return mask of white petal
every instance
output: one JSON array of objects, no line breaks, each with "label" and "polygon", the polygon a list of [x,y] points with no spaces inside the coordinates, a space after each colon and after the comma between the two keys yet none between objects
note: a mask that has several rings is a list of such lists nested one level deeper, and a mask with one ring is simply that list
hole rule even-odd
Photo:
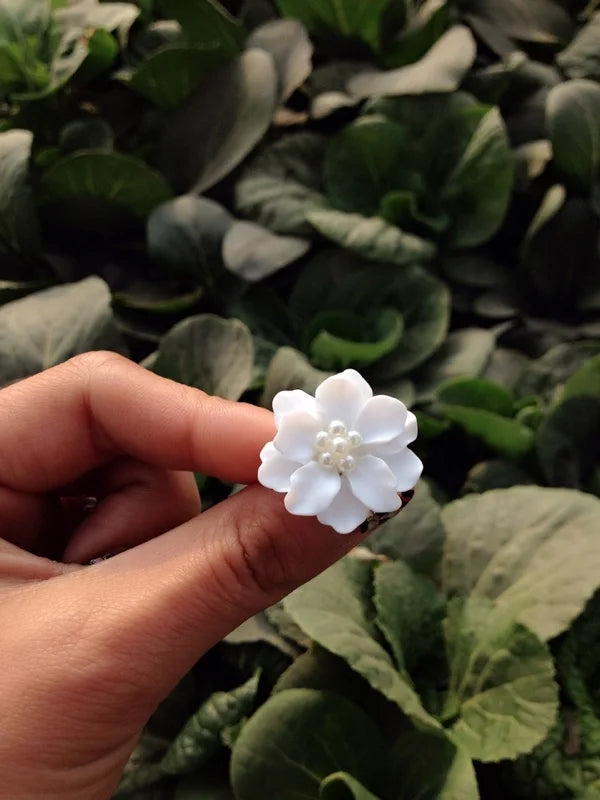
[{"label": "white petal", "polygon": [[340,420],[349,427],[353,427],[356,419],[363,406],[372,396],[372,391],[369,385],[355,370],[347,369],[341,373],[330,377],[320,384],[315,393],[318,407],[323,417],[329,421]]},{"label": "white petal", "polygon": [[279,428],[283,415],[293,411],[303,411],[318,417],[316,399],[302,390],[297,389],[278,392],[273,399],[272,406],[275,417],[276,424]]},{"label": "white petal", "polygon": [[331,526],[337,533],[345,534],[353,532],[360,524],[366,520],[369,514],[369,509],[360,501],[354,495],[345,477],[342,481],[342,485],[339,493],[327,508],[318,515],[318,520],[323,524]]},{"label": "white petal", "polygon": [[406,448],[398,453],[387,455],[383,458],[396,477],[396,487],[397,491],[405,491],[414,488],[423,470],[423,465],[420,459],[410,450]]},{"label": "white petal", "polygon": [[315,437],[322,427],[321,421],[312,415],[302,411],[292,411],[283,416],[279,429],[273,441],[274,446],[287,458],[304,464],[313,457]]},{"label": "white petal", "polygon": [[365,444],[378,443],[387,443],[404,432],[407,413],[406,406],[398,399],[384,395],[378,395],[370,399],[361,410],[353,426],[361,433]]},{"label": "white petal", "polygon": [[279,492],[287,492],[290,487],[290,483],[291,475],[302,465],[284,457],[275,447],[271,441],[265,445],[261,451],[260,456],[262,462],[258,472],[258,481],[264,486]]},{"label": "white petal", "polygon": [[291,478],[291,487],[285,498],[285,507],[290,513],[303,516],[312,516],[323,512],[340,491],[341,479],[336,471],[322,467],[316,461],[312,461],[296,471]]},{"label": "white petal", "polygon": [[383,460],[372,455],[367,455],[357,459],[355,468],[347,474],[352,491],[356,497],[370,509],[375,512],[385,513],[397,510],[401,507],[401,501],[398,496],[396,487],[397,481],[395,475]]},{"label": "white petal", "polygon": [[417,438],[418,429],[416,416],[408,410],[403,432],[387,443],[375,443],[369,448],[372,453],[378,456],[383,456],[392,453],[396,453],[403,449]]}]

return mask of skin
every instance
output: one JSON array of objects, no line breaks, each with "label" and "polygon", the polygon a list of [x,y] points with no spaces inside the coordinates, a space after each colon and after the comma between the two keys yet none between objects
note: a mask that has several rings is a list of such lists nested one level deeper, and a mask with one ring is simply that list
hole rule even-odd
[{"label": "skin", "polygon": [[[104,800],[111,796],[142,729],[158,704],[206,651],[248,617],[276,601],[326,568],[364,538],[356,534],[341,537],[312,518],[293,517],[285,511],[282,496],[255,484],[261,446],[275,435],[272,413],[253,406],[225,401],[158,377],[113,353],[90,353],[0,390],[0,585],[1,670],[0,798],[14,800]],[[203,513],[192,471],[199,471],[249,487]],[[78,501],[65,502],[65,498],[98,497],[96,509],[86,511]],[[87,562],[105,553],[120,551],[118,555],[90,566]]]}]

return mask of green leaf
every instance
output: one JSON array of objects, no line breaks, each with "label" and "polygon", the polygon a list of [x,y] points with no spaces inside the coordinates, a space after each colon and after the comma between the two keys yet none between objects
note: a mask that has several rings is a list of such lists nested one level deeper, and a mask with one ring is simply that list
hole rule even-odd
[{"label": "green leaf", "polygon": [[566,48],[556,56],[556,61],[569,78],[575,79],[586,78],[600,80],[600,12],[596,11]]},{"label": "green leaf", "polygon": [[482,761],[499,761],[526,753],[542,741],[554,724],[558,707],[558,688],[553,678],[554,671],[552,657],[548,648],[535,634],[511,618],[510,610],[481,597],[451,600],[446,626],[450,679],[446,713],[450,726],[448,733],[451,740],[473,758]]},{"label": "green leaf", "polygon": [[244,40],[244,32],[238,21],[216,0],[162,0],[161,4],[167,17],[176,19],[181,25],[187,37],[192,40],[204,43],[210,39],[218,43],[219,47],[234,55],[240,51]]},{"label": "green leaf", "polygon": [[59,136],[59,147],[62,155],[79,151],[91,149],[111,152],[114,147],[114,133],[112,128],[104,119],[95,117],[75,120],[66,124],[61,130]]},{"label": "green leaf", "polygon": [[225,208],[210,199],[189,194],[180,196],[156,207],[149,217],[147,223],[147,242],[150,255],[157,263],[167,265],[175,270],[191,274],[211,284],[211,267],[220,262],[222,241],[225,234],[233,222],[233,218]]},{"label": "green leaf", "polygon": [[434,244],[413,234],[407,233],[377,217],[365,217],[359,214],[352,214],[339,211],[322,209],[308,212],[305,216],[307,221],[321,234],[335,243],[362,257],[376,261],[383,261],[402,266],[417,263],[426,263],[434,258],[436,251]]},{"label": "green leaf", "polygon": [[563,388],[562,395],[562,400],[566,400],[572,397],[588,396],[592,396],[600,398],[600,354],[586,362],[567,380]]},{"label": "green leaf", "polygon": [[574,180],[584,188],[589,188],[597,176],[600,163],[600,87],[597,83],[586,80],[572,80],[560,84],[551,89],[547,97],[546,110],[546,119],[556,165],[565,175]]},{"label": "green leaf", "polygon": [[445,609],[445,602],[432,581],[428,578],[414,573],[408,565],[401,561],[379,565],[375,571],[375,585],[374,602],[377,612],[375,620],[377,625],[383,633],[393,652],[397,668],[406,681],[411,682],[410,674],[418,670],[420,662],[430,654],[442,646],[442,621]]},{"label": "green leaf", "polygon": [[174,109],[180,106],[202,83],[211,72],[229,60],[230,54],[213,41],[207,45],[185,46],[170,46],[150,54],[126,80],[127,85],[164,110]]},{"label": "green leaf", "polygon": [[314,230],[305,219],[306,212],[324,207],[328,203],[322,192],[321,165],[327,141],[325,137],[309,132],[287,135],[263,150],[251,161],[236,185],[236,206],[238,211],[277,233],[285,235],[310,235]]},{"label": "green leaf", "polygon": [[451,241],[455,247],[470,247],[483,243],[492,237],[502,225],[510,201],[514,175],[514,165],[507,133],[499,109],[492,109],[480,121],[459,161],[447,178],[441,201],[452,216]]},{"label": "green leaf", "polygon": [[311,244],[307,240],[295,237],[284,237],[272,233],[267,229],[257,224],[243,221],[235,221],[225,234],[222,245],[223,262],[230,271],[247,281],[258,281],[297,261],[309,250]]},{"label": "green leaf", "polygon": [[322,800],[379,800],[379,798],[368,790],[358,781],[349,774],[342,772],[336,772],[324,779],[321,783],[319,789],[319,798]]},{"label": "green leaf", "polygon": [[487,445],[498,453],[510,459],[519,459],[525,456],[532,448],[534,443],[534,434],[530,429],[517,421],[483,409],[440,403],[439,410],[446,418],[461,426],[466,432],[483,440]]},{"label": "green leaf", "polygon": [[511,462],[499,459],[491,459],[478,463],[469,470],[465,483],[462,490],[462,494],[473,493],[482,493],[494,489],[504,489],[519,485],[525,485],[534,483],[528,474]]},{"label": "green leaf", "polygon": [[253,355],[252,337],[246,326],[238,320],[226,320],[211,314],[204,314],[186,319],[174,326],[161,340],[157,359],[152,370],[163,376],[202,390],[208,394],[215,395],[231,400],[238,400],[250,383],[252,377]]},{"label": "green leaf", "polygon": [[444,506],[442,520],[447,531],[443,569],[444,588],[447,593],[491,598],[544,640],[552,638],[568,628],[600,583],[600,499],[572,490],[524,486],[472,495]]},{"label": "green leaf", "polygon": [[482,372],[488,363],[494,349],[495,339],[494,333],[486,329],[470,328],[463,328],[450,333],[444,343],[432,357],[419,371],[416,377],[419,399],[430,399],[439,386],[445,381],[465,376],[477,376]]},{"label": "green leaf", "polygon": [[110,306],[111,298],[107,285],[97,277],[90,277],[78,283],[55,287],[32,294],[25,298],[8,303],[0,308],[0,386],[27,377],[63,362],[75,355],[91,350],[106,349],[126,353],[125,346],[117,330]]},{"label": "green leaf", "polygon": [[349,312],[339,311],[323,312],[311,321],[307,335],[311,359],[314,364],[322,369],[339,370],[352,365],[356,367],[367,366],[377,361],[394,350],[398,345],[403,335],[404,327],[402,316],[393,309],[385,308],[371,310],[362,316]]},{"label": "green leaf", "polygon": [[376,71],[360,73],[348,81],[347,88],[350,95],[358,99],[363,99],[375,96],[393,96],[409,94],[436,93],[452,92],[456,90],[474,62],[476,54],[476,43],[469,29],[461,25],[456,25],[442,35],[422,58],[414,63],[384,72]]},{"label": "green leaf", "polygon": [[122,45],[125,46],[130,28],[141,13],[139,9],[134,3],[120,2],[104,2],[97,0],[73,0],[67,6],[60,8],[55,12],[54,17],[60,33],[68,33],[72,35],[75,30],[79,36],[90,29],[104,29],[109,32],[117,31]]},{"label": "green leaf", "polygon": [[282,347],[277,352],[270,364],[265,381],[265,386],[261,405],[271,409],[273,397],[280,391],[295,389],[301,389],[313,395],[317,386],[332,373],[314,368],[302,353],[290,347]]},{"label": "green leaf", "polygon": [[541,357],[530,362],[517,383],[517,391],[519,395],[540,395],[544,401],[551,401],[558,386],[566,381],[581,367],[589,360],[600,354],[600,342],[593,340],[561,344],[551,348]]},{"label": "green leaf", "polygon": [[230,173],[250,152],[261,139],[269,127],[276,103],[277,77],[273,60],[265,51],[253,49],[243,53],[233,61],[212,73],[182,107],[175,112],[165,128],[161,143],[162,163],[166,173],[175,187],[184,191],[192,187],[196,193],[205,191]]},{"label": "green leaf", "polygon": [[445,531],[441,520],[440,507],[433,497],[427,483],[421,479],[416,488],[414,497],[401,513],[378,528],[366,542],[366,546],[374,552],[393,560],[400,559],[419,572],[432,573],[441,559]]},{"label": "green leaf", "polygon": [[362,562],[352,562],[347,559],[332,567],[287,597],[284,602],[284,607],[298,625],[315,641],[323,647],[342,658],[376,690],[393,702],[421,728],[436,730],[440,725],[425,710],[419,697],[410,683],[396,669],[387,651],[379,644],[362,597],[370,590],[370,565]]},{"label": "green leaf", "polygon": [[310,75],[312,68],[312,60],[313,46],[303,25],[296,20],[272,20],[255,29],[249,37],[246,44],[247,48],[257,48],[262,49],[269,53],[274,60],[278,76],[279,90],[278,96],[281,103],[285,102],[296,89],[301,86]]},{"label": "green leaf", "polygon": [[124,154],[99,151],[83,151],[67,157],[51,166],[42,177],[40,202],[47,203],[81,197],[97,198],[113,202],[126,208],[138,216],[143,217],[159,204],[169,199],[171,195],[171,189],[160,174],[149,167],[142,161]]},{"label": "green leaf", "polygon": [[233,749],[231,765],[231,782],[236,800],[255,800],[266,795],[293,800],[319,799],[321,782],[333,773],[341,770],[348,773],[367,786],[375,788],[383,782],[385,741],[372,719],[358,707],[336,694],[306,689],[295,689],[279,693],[270,698],[253,716],[243,729]]},{"label": "green leaf", "polygon": [[29,131],[16,129],[0,133],[0,251],[13,250],[29,253],[38,253],[41,247],[40,235],[31,188],[28,181],[29,163],[33,134]]},{"label": "green leaf", "polygon": [[600,464],[600,395],[593,396],[591,391],[589,395],[572,396],[565,400],[547,416],[538,429],[536,445],[539,465],[546,482],[551,486],[562,486],[590,491],[595,491],[590,485],[593,480],[594,472]]},{"label": "green leaf", "polygon": [[378,49],[380,19],[385,8],[388,4],[388,0],[277,0],[277,5],[284,16],[294,17],[304,23],[310,33],[318,37],[329,38],[334,34],[345,37],[361,38],[375,49]]},{"label": "green leaf", "polygon": [[512,417],[515,410],[515,398],[512,392],[500,384],[483,378],[473,377],[455,379],[445,382],[438,388],[437,395],[438,400],[443,403],[482,409],[507,417]]},{"label": "green leaf", "polygon": [[484,21],[492,30],[496,29],[519,42],[529,42],[544,45],[554,45],[570,38],[572,24],[566,10],[552,0],[529,0],[525,3],[520,0],[506,0],[500,4],[493,0],[460,0],[459,4],[462,11],[468,14],[469,21],[479,31],[478,20]]},{"label": "green leaf", "polygon": [[414,729],[403,734],[394,745],[392,757],[397,777],[394,783],[398,788],[397,800],[414,800],[418,797],[430,800],[479,800],[479,795],[476,776],[471,759],[465,751],[455,747],[445,736],[427,734]]}]

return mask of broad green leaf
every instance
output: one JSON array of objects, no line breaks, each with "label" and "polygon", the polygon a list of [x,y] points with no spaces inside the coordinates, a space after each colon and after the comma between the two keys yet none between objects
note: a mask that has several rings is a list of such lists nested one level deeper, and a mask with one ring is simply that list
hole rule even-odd
[{"label": "broad green leaf", "polygon": [[299,259],[308,251],[310,244],[306,239],[280,236],[257,224],[243,221],[235,221],[225,234],[222,244],[223,263],[230,271],[247,281],[258,281],[274,273]]},{"label": "broad green leaf", "polygon": [[498,761],[527,753],[544,739],[554,724],[558,708],[558,687],[553,679],[554,671],[552,657],[548,647],[531,631],[513,620],[509,609],[480,597],[451,600],[445,629],[450,670],[450,682],[445,715],[450,739],[473,758],[482,761]]},{"label": "broad green leaf", "polygon": [[19,299],[36,291],[48,288],[52,282],[47,280],[27,281],[20,281],[0,280],[0,306],[8,302]]},{"label": "broad green leaf", "polygon": [[192,41],[207,42],[209,38],[217,42],[219,47],[234,55],[240,51],[243,43],[244,33],[240,23],[216,0],[160,0],[166,17],[176,19],[181,25],[186,34]]},{"label": "broad green leaf", "polygon": [[515,410],[515,399],[513,393],[500,384],[483,378],[475,377],[453,379],[442,384],[437,391],[437,398],[442,403],[483,409],[507,417],[512,417]]},{"label": "broad green leaf", "polygon": [[433,497],[427,483],[421,479],[416,488],[414,497],[401,513],[383,525],[367,540],[366,545],[374,552],[394,560],[399,559],[405,562],[418,572],[432,573],[440,561],[445,534],[440,515],[440,507]]},{"label": "broad green leaf", "polygon": [[[387,193],[398,188],[413,188],[412,183],[420,178],[414,172],[408,131],[401,125],[379,117],[363,117],[343,130],[338,136],[332,139],[326,151],[323,167],[323,180],[327,196],[335,209],[367,216],[377,213],[382,197]],[[421,188],[417,182],[416,189]]]},{"label": "broad green leaf", "polygon": [[588,20],[584,26],[566,48],[556,56],[556,61],[569,78],[575,79],[588,78],[596,80],[600,79],[600,11],[596,11]]},{"label": "broad green leaf", "polygon": [[577,397],[589,395],[600,398],[600,354],[586,362],[567,380],[563,388],[562,395],[562,400],[566,400],[572,397]]},{"label": "broad green leaf", "polygon": [[174,109],[181,105],[202,83],[211,72],[231,58],[229,52],[220,48],[216,43],[211,42],[206,46],[170,46],[150,54],[126,80],[127,85],[164,110]]},{"label": "broad green leaf", "polygon": [[125,353],[126,349],[116,326],[110,306],[111,298],[107,285],[97,277],[90,277],[78,283],[60,286],[34,293],[25,298],[8,303],[0,308],[0,386],[27,377],[65,361],[77,354],[92,350],[105,349]]},{"label": "broad green leaf", "polygon": [[485,378],[502,384],[511,390],[515,390],[518,383],[530,363],[530,359],[524,354],[517,350],[500,347],[496,347],[492,353],[482,373]]},{"label": "broad green leaf", "polygon": [[291,347],[282,347],[277,352],[270,364],[265,381],[264,393],[260,403],[267,408],[271,408],[273,398],[280,391],[295,389],[302,389],[307,392],[313,394],[317,386],[332,373],[323,371],[313,367],[304,355]]},{"label": "broad green leaf", "polygon": [[448,176],[441,200],[443,206],[448,208],[452,218],[451,241],[455,247],[471,247],[485,242],[497,232],[504,220],[510,200],[514,174],[514,165],[507,133],[499,111],[493,108],[482,118],[458,163]]},{"label": "broad green leaf", "polygon": [[394,766],[395,779],[394,783],[398,791],[397,800],[414,800],[418,797],[423,800],[479,800],[477,781],[471,758],[464,750],[456,747],[445,736],[427,734],[414,729],[402,735],[394,745],[392,757]]},{"label": "broad green leaf", "polygon": [[429,399],[440,385],[445,381],[464,376],[477,376],[482,372],[490,360],[495,344],[495,335],[490,331],[485,329],[471,328],[463,328],[450,333],[441,347],[420,369],[416,377],[418,396],[423,399]]},{"label": "broad green leaf", "polygon": [[469,470],[465,483],[462,490],[462,494],[475,493],[482,493],[494,489],[506,489],[514,486],[532,484],[533,482],[525,471],[509,461],[498,459],[491,459],[478,463]]},{"label": "broad green leaf", "polygon": [[492,30],[496,29],[519,42],[529,42],[544,45],[556,45],[562,40],[567,41],[571,34],[572,24],[566,10],[552,0],[529,0],[525,3],[520,0],[505,0],[500,4],[493,0],[459,0],[459,8],[467,14],[470,23],[480,20],[486,23]]},{"label": "broad green leaf", "polygon": [[277,76],[273,60],[265,51],[255,49],[244,52],[230,63],[211,73],[201,86],[173,115],[167,124],[161,142],[161,160],[166,173],[175,187],[183,191],[193,188],[196,193],[205,191],[230,173],[250,152],[261,139],[269,127],[277,99]]},{"label": "broad green leaf", "polygon": [[454,282],[462,285],[479,289],[489,289],[502,288],[506,283],[506,269],[491,258],[487,253],[478,251],[468,253],[462,252],[456,255],[447,255],[441,265],[444,275]]},{"label": "broad green leaf", "polygon": [[419,61],[393,70],[381,72],[377,71],[361,73],[350,79],[347,85],[347,89],[350,95],[359,99],[377,96],[393,96],[409,94],[437,93],[452,92],[457,89],[475,60],[476,52],[476,42],[468,28],[457,24],[440,37],[426,54]]},{"label": "broad green leaf", "polygon": [[323,312],[311,321],[307,335],[308,349],[313,363],[322,369],[340,370],[352,365],[356,367],[368,366],[396,349],[402,338],[404,327],[402,316],[394,309],[385,308],[372,310],[361,316],[350,312],[341,311]]},{"label": "broad green leaf", "polygon": [[305,689],[295,689],[279,693],[270,698],[253,716],[243,729],[233,749],[231,765],[231,781],[236,800],[255,800],[260,797],[268,796],[293,800],[318,800],[322,781],[334,772],[345,771],[367,786],[375,789],[384,782],[384,772],[386,744],[374,721],[358,707],[337,694]]},{"label": "broad green leaf", "polygon": [[253,357],[252,337],[246,326],[238,320],[226,320],[211,314],[204,314],[186,319],[174,326],[161,340],[157,359],[152,370],[163,376],[202,390],[211,395],[216,395],[231,400],[238,400],[250,383],[252,375]]},{"label": "broad green leaf", "polygon": [[335,243],[360,256],[375,261],[383,261],[402,266],[418,263],[426,263],[434,258],[436,251],[434,244],[417,236],[403,231],[379,217],[365,217],[359,214],[352,214],[334,210],[323,209],[308,212],[305,216],[307,221],[321,234]]},{"label": "broad green leaf", "polygon": [[15,129],[0,133],[0,251],[13,250],[28,253],[37,253],[41,246],[40,237],[31,188],[28,181],[29,162],[33,135],[30,131]]},{"label": "broad green leaf", "polygon": [[290,657],[295,658],[299,651],[291,645],[278,631],[276,627],[271,623],[264,612],[261,612],[248,619],[235,629],[222,640],[228,644],[235,645],[260,642],[265,642],[277,648]]},{"label": "broad green leaf", "polygon": [[113,293],[113,307],[158,314],[169,315],[189,311],[198,305],[205,293],[204,287],[200,287],[184,294],[173,295],[157,289],[156,284],[140,284],[126,291]]},{"label": "broad green leaf", "polygon": [[550,639],[567,629],[600,584],[600,499],[572,490],[524,486],[472,495],[444,506],[442,520],[447,531],[443,569],[445,593],[491,598],[544,640]]},{"label": "broad green leaf", "polygon": [[540,395],[545,401],[551,401],[558,387],[570,378],[580,368],[586,364],[588,360],[600,355],[600,342],[593,340],[575,342],[557,345],[546,352],[543,356],[530,362],[517,384],[517,391],[519,395]]},{"label": "broad green leaf", "polygon": [[81,34],[92,29],[103,29],[110,32],[117,31],[123,47],[126,43],[128,34],[131,27],[141,12],[135,4],[126,2],[104,2],[97,0],[74,0],[67,5],[57,10],[54,15],[59,32],[72,35],[74,30]]},{"label": "broad green leaf", "polygon": [[520,459],[529,453],[534,443],[534,435],[532,431],[517,421],[484,409],[440,403],[439,410],[446,418],[456,423],[468,433],[482,439],[487,445],[498,453],[510,459]]},{"label": "broad green leaf", "polygon": [[361,562],[353,563],[347,559],[330,568],[325,572],[288,596],[284,602],[285,609],[304,632],[320,645],[342,658],[374,688],[394,703],[422,729],[437,729],[440,725],[425,710],[419,697],[412,686],[396,669],[389,654],[377,641],[376,633],[362,598],[370,587],[370,566]]},{"label": "broad green leaf", "polygon": [[273,57],[278,75],[279,93],[279,102],[285,102],[296,89],[301,86],[310,75],[312,68],[312,60],[313,46],[303,25],[295,20],[272,20],[255,29],[249,37],[246,44],[247,48],[257,48],[265,50]]},{"label": "broad green leaf", "polygon": [[[442,36],[448,27],[450,19],[450,9],[447,0],[426,0],[417,7],[412,9],[407,14],[408,4],[402,1],[388,4],[387,17],[384,17],[381,33],[384,53],[384,62],[388,68],[402,67],[413,63],[424,56]],[[395,29],[393,15],[396,9],[398,16],[399,27]]]},{"label": "broad green leaf", "polygon": [[375,584],[374,603],[377,611],[375,619],[377,625],[383,633],[394,654],[396,665],[401,675],[410,683],[413,671],[417,672],[421,661],[442,647],[442,621],[445,609],[445,602],[432,581],[428,578],[413,572],[409,566],[402,561],[396,561],[378,566],[375,571]]},{"label": "broad green leaf", "polygon": [[190,273],[210,283],[211,277],[211,266],[215,263],[220,262],[222,239],[233,222],[233,218],[226,209],[215,202],[206,198],[189,194],[180,196],[156,207],[150,215],[147,222],[147,243],[150,256],[158,263],[167,265],[176,270]]},{"label": "broad green leaf", "polygon": [[321,167],[327,139],[320,135],[308,132],[285,136],[259,153],[249,164],[236,185],[236,206],[238,211],[277,233],[285,235],[310,235],[314,229],[305,220],[306,212],[327,206],[321,183]]},{"label": "broad green leaf", "polygon": [[133,157],[115,152],[111,153],[100,151],[83,151],[67,157],[50,167],[42,176],[41,189],[41,203],[47,203],[81,197],[97,198],[110,201],[126,208],[138,216],[143,217],[159,204],[169,199],[172,193],[164,178],[144,162]]},{"label": "broad green leaf", "polygon": [[319,798],[322,800],[379,800],[379,798],[363,786],[362,784],[349,774],[342,772],[337,772],[332,774],[323,780],[319,788]]},{"label": "broad green leaf", "polygon": [[523,251],[526,255],[529,246],[539,231],[549,224],[564,205],[567,195],[565,187],[560,184],[555,184],[547,190],[543,197],[539,207],[530,224],[525,235],[523,243]]},{"label": "broad green leaf", "polygon": [[587,80],[573,80],[562,83],[550,90],[547,100],[546,109],[547,126],[552,144],[555,163],[566,176],[574,180],[584,188],[589,188],[597,176],[600,163],[600,87],[597,83]]},{"label": "broad green leaf", "polygon": [[62,154],[66,154],[89,149],[106,151],[111,152],[114,147],[114,132],[110,125],[102,118],[90,117],[90,118],[75,120],[66,124],[61,130],[59,136],[59,147]]},{"label": "broad green leaf", "polygon": [[304,23],[310,33],[318,37],[329,38],[335,34],[345,37],[361,38],[377,50],[379,42],[379,29],[382,12],[388,4],[388,0],[277,0],[277,5],[284,16],[294,17]]},{"label": "broad green leaf", "polygon": [[591,394],[594,387],[592,383],[589,394],[574,395],[566,399],[545,418],[537,431],[536,442],[539,466],[546,482],[551,486],[559,486],[590,491],[594,491],[590,484],[593,480],[595,471],[600,464],[600,394]]}]

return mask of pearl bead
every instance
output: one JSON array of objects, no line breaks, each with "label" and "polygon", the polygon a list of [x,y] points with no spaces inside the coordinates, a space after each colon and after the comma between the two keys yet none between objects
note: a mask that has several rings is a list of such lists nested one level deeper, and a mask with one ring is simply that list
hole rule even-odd
[{"label": "pearl bead", "polygon": [[346,437],[338,436],[333,439],[332,446],[333,451],[337,454],[342,454],[347,452],[348,446],[348,442]]},{"label": "pearl bead", "polygon": [[353,469],[355,465],[355,459],[349,455],[339,460],[338,464],[340,469],[344,472],[349,471]]},{"label": "pearl bead", "polygon": [[348,433],[348,439],[352,447],[357,447],[361,445],[363,440],[361,434],[357,431],[353,430]]},{"label": "pearl bead", "polygon": [[332,454],[328,452],[324,452],[319,456],[318,461],[320,465],[325,467],[329,467],[333,466],[334,460]]},{"label": "pearl bead", "polygon": [[330,424],[328,429],[330,434],[334,436],[343,436],[347,433],[347,429],[344,423],[338,420],[333,420]]},{"label": "pearl bead", "polygon": [[320,431],[316,436],[315,441],[315,445],[317,449],[323,449],[327,446],[329,439],[328,433],[325,431]]}]

